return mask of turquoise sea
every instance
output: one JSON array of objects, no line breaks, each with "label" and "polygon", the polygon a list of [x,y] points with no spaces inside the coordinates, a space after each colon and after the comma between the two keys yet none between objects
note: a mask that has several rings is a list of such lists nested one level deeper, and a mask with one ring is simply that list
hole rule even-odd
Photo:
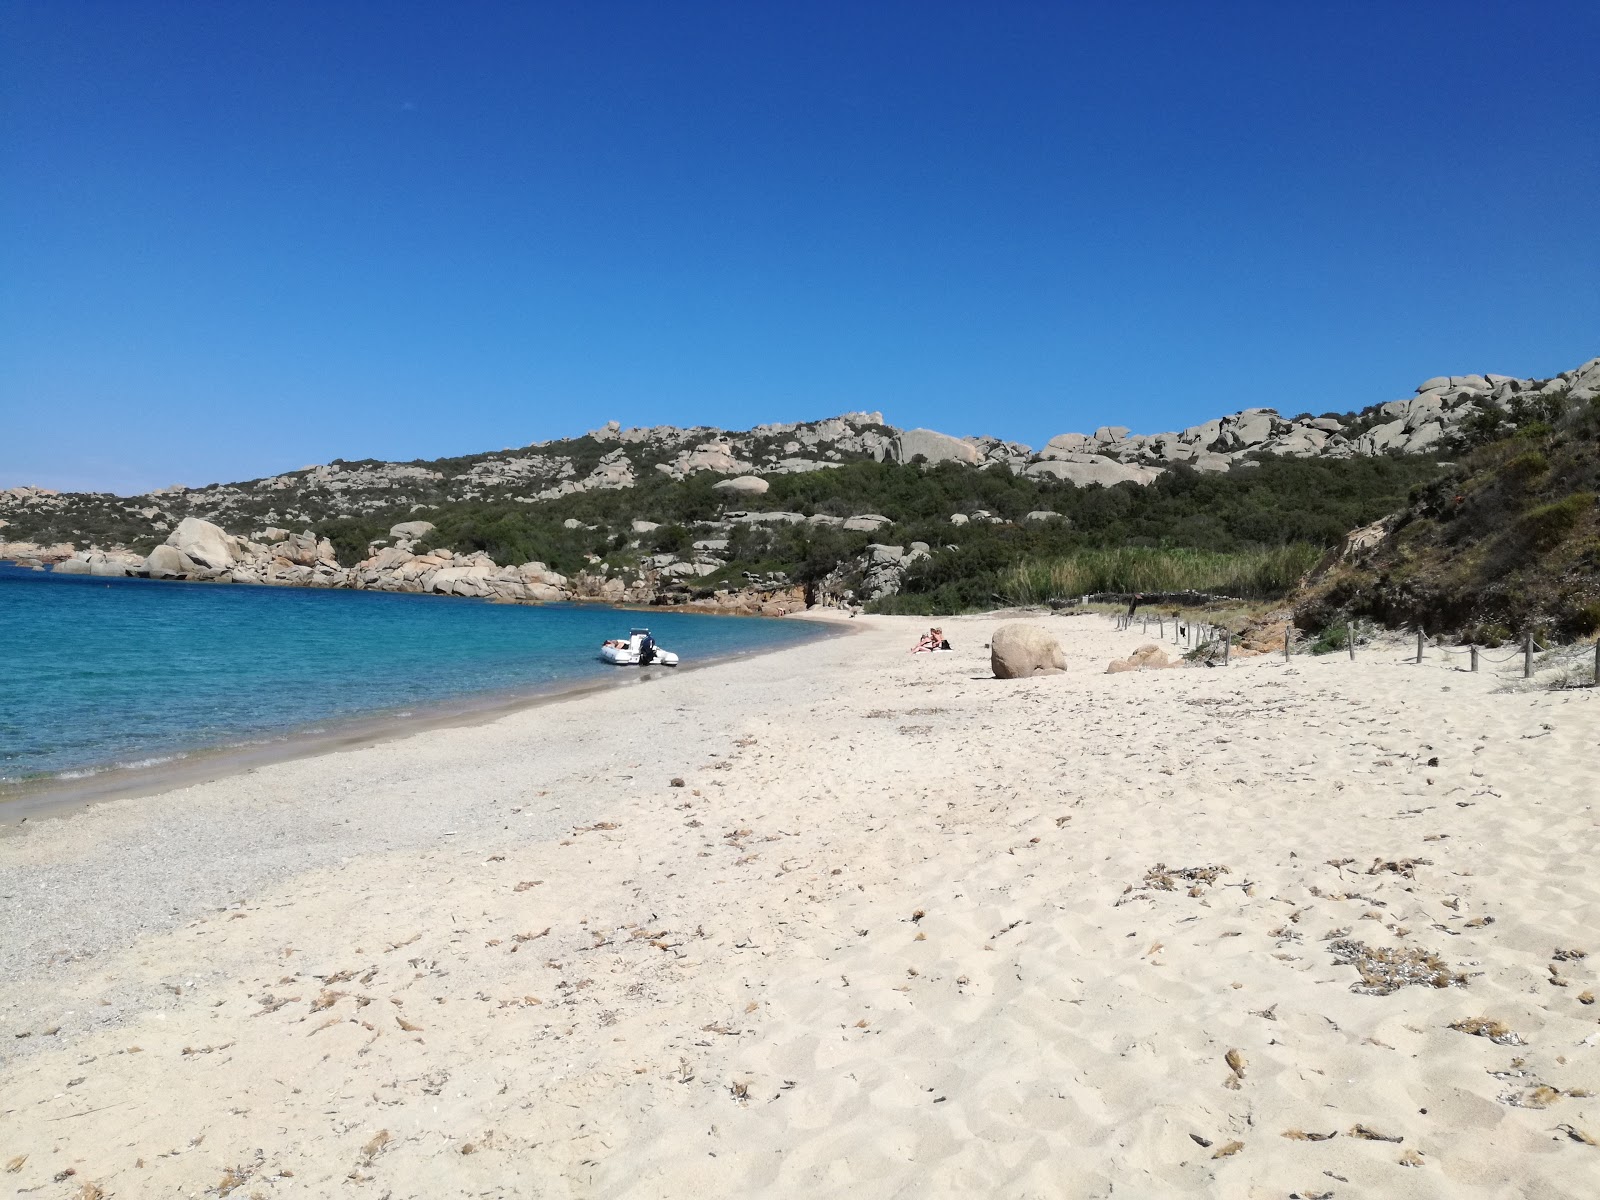
[{"label": "turquoise sea", "polygon": [[276,740],[362,718],[425,714],[429,709],[504,701],[594,680],[638,677],[640,669],[605,665],[596,654],[601,641],[645,625],[688,666],[723,657],[790,645],[822,635],[820,627],[802,622],[621,609],[597,605],[510,606],[457,598],[378,593],[56,576],[0,564],[0,782],[11,784],[41,777],[76,778],[111,768],[148,765],[198,750]]}]

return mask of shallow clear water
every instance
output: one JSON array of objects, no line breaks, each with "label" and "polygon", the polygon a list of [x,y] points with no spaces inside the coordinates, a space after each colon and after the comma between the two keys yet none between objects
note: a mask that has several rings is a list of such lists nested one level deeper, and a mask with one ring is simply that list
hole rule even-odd
[{"label": "shallow clear water", "polygon": [[537,693],[593,679],[636,675],[639,669],[610,666],[597,659],[599,642],[642,624],[687,664],[806,641],[822,632],[808,623],[620,609],[596,605],[515,606],[432,596],[56,576],[0,564],[0,781],[79,774],[111,766],[142,764],[198,749],[276,739],[350,718],[416,711],[428,706]]}]

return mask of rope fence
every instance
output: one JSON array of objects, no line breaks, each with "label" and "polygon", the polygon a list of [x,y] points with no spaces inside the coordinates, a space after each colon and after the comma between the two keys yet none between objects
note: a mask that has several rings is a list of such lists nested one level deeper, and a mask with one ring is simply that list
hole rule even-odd
[{"label": "rope fence", "polygon": [[[1465,650],[1469,660],[1468,671],[1478,673],[1481,662],[1495,667],[1522,658],[1522,678],[1532,679],[1539,669],[1588,663],[1591,684],[1600,688],[1600,638],[1592,645],[1553,646],[1539,643],[1532,634],[1525,634],[1522,646],[1498,656],[1475,644],[1449,648],[1436,638],[1431,650],[1449,665]],[[1210,650],[1213,663],[1219,648],[1221,665],[1230,664],[1233,631],[1207,622],[1163,614],[1147,615],[1128,613],[1114,616],[1115,626],[1121,632],[1138,626],[1144,635],[1153,632],[1160,641],[1168,640],[1185,651]],[[1423,630],[1417,629],[1414,655],[1405,660],[1422,666],[1428,659],[1429,643]],[[1344,647],[1353,662],[1357,656],[1358,641],[1356,624],[1348,622],[1344,628]],[[1283,655],[1286,661],[1294,657],[1297,632],[1291,624],[1286,630]]]}]

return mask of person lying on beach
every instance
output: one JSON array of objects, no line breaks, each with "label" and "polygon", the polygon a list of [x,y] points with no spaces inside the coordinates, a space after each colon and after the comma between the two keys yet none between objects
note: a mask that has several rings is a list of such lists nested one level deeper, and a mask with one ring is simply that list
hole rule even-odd
[{"label": "person lying on beach", "polygon": [[941,630],[933,627],[927,634],[923,635],[912,649],[911,653],[928,652],[951,649],[949,642],[944,638]]}]

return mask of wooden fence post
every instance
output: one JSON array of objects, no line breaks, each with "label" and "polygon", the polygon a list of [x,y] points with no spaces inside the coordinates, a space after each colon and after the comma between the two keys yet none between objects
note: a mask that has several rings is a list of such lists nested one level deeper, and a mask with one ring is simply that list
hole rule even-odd
[{"label": "wooden fence post", "polygon": [[1534,637],[1530,632],[1525,634],[1524,645],[1524,678],[1531,678],[1533,674]]},{"label": "wooden fence post", "polygon": [[1347,622],[1346,629],[1347,645],[1349,656],[1351,661],[1355,661],[1356,656],[1355,651],[1355,642],[1353,628],[1353,624]]},{"label": "wooden fence post", "polygon": [[1470,670],[1475,673],[1479,671],[1479,652],[1477,647],[1474,645],[1470,647]]},{"label": "wooden fence post", "polygon": [[1424,656],[1424,633],[1421,627],[1419,626],[1416,637],[1416,662],[1419,664],[1423,662]]},{"label": "wooden fence post", "polygon": [[1292,649],[1292,643],[1294,628],[1292,623],[1286,625],[1285,633],[1284,656],[1286,662],[1290,660]]},{"label": "wooden fence post", "polygon": [[[1224,666],[1228,665],[1230,661],[1231,651],[1231,630],[1224,632],[1223,657]],[[1597,659],[1600,659],[1600,643],[1597,643]]]}]

